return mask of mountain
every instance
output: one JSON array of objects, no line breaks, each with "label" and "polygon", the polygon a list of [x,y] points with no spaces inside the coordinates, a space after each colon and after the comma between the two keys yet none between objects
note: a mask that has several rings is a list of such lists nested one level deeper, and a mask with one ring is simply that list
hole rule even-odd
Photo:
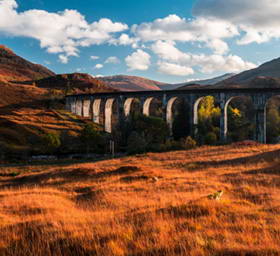
[{"label": "mountain", "polygon": [[280,78],[280,58],[278,58],[271,61],[265,63],[254,69],[248,70],[236,75],[229,78],[220,83],[217,84],[220,85],[225,85],[223,86],[230,85],[240,85],[244,86],[246,84],[250,84],[250,82],[257,78],[265,77],[274,78]]},{"label": "mountain", "polygon": [[68,93],[86,93],[109,92],[116,91],[118,90],[114,89],[98,79],[92,77],[91,75],[83,73],[74,73],[70,74],[61,74],[41,79],[34,81],[32,81],[37,87],[42,88],[54,89],[59,90],[64,90],[62,91],[68,90]]},{"label": "mountain", "polygon": [[9,81],[20,81],[40,79],[46,77],[50,76],[55,75],[55,73],[46,68],[41,65],[35,64],[26,60],[21,57],[17,55],[11,50],[4,45],[0,45],[0,80],[8,82]]},{"label": "mountain", "polygon": [[177,84],[177,89],[188,89],[190,86],[195,87],[193,86],[197,87],[200,86],[198,87],[204,86],[211,85],[211,86],[225,80],[230,78],[234,76],[236,74],[232,73],[228,73],[217,77],[212,78],[203,80],[196,80],[185,83]]},{"label": "mountain", "polygon": [[115,76],[110,76],[99,78],[97,78],[101,80],[104,82],[109,86],[118,90],[125,91],[136,91],[157,90],[161,90],[164,86],[168,84],[140,77],[135,76],[117,75]]}]

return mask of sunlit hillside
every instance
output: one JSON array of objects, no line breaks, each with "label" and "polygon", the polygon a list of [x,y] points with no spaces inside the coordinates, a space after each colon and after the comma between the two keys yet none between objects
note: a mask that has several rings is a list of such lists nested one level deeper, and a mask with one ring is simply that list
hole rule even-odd
[{"label": "sunlit hillside", "polygon": [[[203,147],[191,150],[165,153],[154,153],[92,163],[25,166],[6,166],[0,168],[0,255],[120,255],[280,255],[280,249],[280,162],[279,158],[280,146],[272,146],[241,143],[228,146],[216,147]],[[214,193],[223,190],[223,194],[219,199]]]}]

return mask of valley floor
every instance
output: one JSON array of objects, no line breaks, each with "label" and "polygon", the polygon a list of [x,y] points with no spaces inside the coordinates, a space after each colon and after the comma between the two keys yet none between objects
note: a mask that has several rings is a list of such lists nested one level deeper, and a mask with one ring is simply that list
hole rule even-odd
[{"label": "valley floor", "polygon": [[[154,153],[92,163],[62,165],[26,166],[16,167],[10,166],[0,167],[0,255],[32,255],[36,256],[67,255],[129,255],[153,255],[157,256],[174,255],[280,255],[280,145],[258,145],[248,146],[240,144],[234,144],[229,146],[213,147],[202,147],[188,151],[161,153]],[[213,200],[206,196],[222,189],[223,194],[220,200]]]}]

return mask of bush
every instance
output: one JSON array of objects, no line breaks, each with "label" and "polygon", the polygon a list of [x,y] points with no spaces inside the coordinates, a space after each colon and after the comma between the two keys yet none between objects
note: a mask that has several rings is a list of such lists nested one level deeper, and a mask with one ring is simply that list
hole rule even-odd
[{"label": "bush", "polygon": [[139,134],[136,132],[132,132],[130,136],[128,138],[127,153],[130,154],[137,154],[146,152],[147,147],[147,143],[144,137]]},{"label": "bush", "polygon": [[197,143],[191,136],[186,137],[188,138],[182,138],[180,142],[181,142],[181,145],[183,149],[191,149],[196,147]]},{"label": "bush", "polygon": [[44,148],[42,149],[47,153],[53,153],[61,146],[61,142],[59,134],[49,133],[43,136],[43,144]]},{"label": "bush", "polygon": [[81,132],[80,137],[80,139],[82,143],[85,147],[86,151],[86,153],[104,153],[105,151],[105,145],[106,141],[105,136],[104,136],[97,130],[93,124],[87,124]]},{"label": "bush", "polygon": [[210,132],[206,134],[205,139],[205,144],[209,145],[213,145],[217,143],[217,136],[214,132]]},{"label": "bush", "polygon": [[178,141],[173,140],[169,139],[163,144],[161,144],[160,151],[164,152],[165,151],[169,151],[178,150],[182,149],[182,146],[180,142]]}]

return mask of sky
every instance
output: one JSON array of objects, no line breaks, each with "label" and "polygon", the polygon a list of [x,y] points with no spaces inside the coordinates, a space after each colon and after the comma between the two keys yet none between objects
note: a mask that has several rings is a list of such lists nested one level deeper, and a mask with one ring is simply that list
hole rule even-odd
[{"label": "sky", "polygon": [[253,68],[280,55],[280,47],[279,43],[280,33],[280,1],[270,0],[140,0],[0,0],[0,43],[9,47],[17,54],[35,63],[42,64],[57,73],[68,73],[79,72],[88,73],[94,76],[108,76],[120,74],[141,76],[163,82],[176,83],[213,77],[227,73],[236,73]]}]

